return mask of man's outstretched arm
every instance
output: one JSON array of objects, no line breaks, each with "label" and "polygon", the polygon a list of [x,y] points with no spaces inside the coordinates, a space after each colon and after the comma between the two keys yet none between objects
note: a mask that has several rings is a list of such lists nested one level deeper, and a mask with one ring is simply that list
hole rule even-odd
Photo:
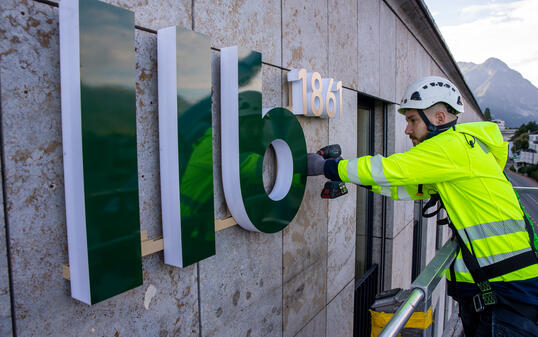
[{"label": "man's outstretched arm", "polygon": [[311,173],[318,175],[324,174],[329,180],[349,182],[364,186],[371,186],[372,191],[401,200],[414,200],[428,198],[430,194],[436,193],[433,184],[449,180],[456,179],[469,175],[468,159],[463,156],[456,156],[456,159],[451,158],[444,149],[440,147],[438,142],[424,142],[404,153],[399,153],[386,157],[379,155],[362,157],[344,160],[325,160],[320,156],[310,154],[308,160]]}]

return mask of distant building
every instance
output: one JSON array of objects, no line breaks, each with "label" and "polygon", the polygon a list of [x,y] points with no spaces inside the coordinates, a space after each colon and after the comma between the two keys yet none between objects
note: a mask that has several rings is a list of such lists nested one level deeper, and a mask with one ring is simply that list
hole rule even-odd
[{"label": "distant building", "polygon": [[494,119],[496,120],[492,120],[492,122],[497,124],[498,125],[500,130],[503,131],[505,128],[505,122],[504,120]]},{"label": "distant building", "polygon": [[534,165],[538,164],[538,154],[536,150],[532,149],[527,149],[529,150],[521,150],[520,153],[519,157],[515,159],[515,162],[516,166],[533,165]]},{"label": "distant building", "polygon": [[513,136],[517,130],[518,129],[507,128],[505,125],[505,121],[503,120],[497,119],[490,121],[497,124],[501,133],[503,136],[503,140],[506,141],[510,141],[510,140]]},{"label": "distant building", "polygon": [[529,134],[528,149],[520,151],[519,157],[514,160],[516,166],[533,165],[538,164],[538,132],[531,132]]},{"label": "distant building", "polygon": [[532,150],[538,151],[538,132],[534,131],[536,132],[531,132],[529,135],[529,149],[534,149]]}]

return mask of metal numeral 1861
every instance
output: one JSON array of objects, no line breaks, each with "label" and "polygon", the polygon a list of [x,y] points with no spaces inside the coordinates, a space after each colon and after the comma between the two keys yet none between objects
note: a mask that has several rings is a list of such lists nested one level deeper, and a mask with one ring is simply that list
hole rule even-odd
[{"label": "metal numeral 1861", "polygon": [[343,89],[341,80],[336,82],[331,78],[322,78],[318,72],[308,72],[303,68],[301,69],[293,69],[288,73],[289,91],[289,108],[297,115],[313,116],[317,117],[330,118],[337,116],[342,117],[342,99]]}]

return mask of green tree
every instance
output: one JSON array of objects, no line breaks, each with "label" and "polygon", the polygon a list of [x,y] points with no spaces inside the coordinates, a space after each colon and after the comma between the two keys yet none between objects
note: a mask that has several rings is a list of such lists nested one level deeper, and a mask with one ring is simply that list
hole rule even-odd
[{"label": "green tree", "polygon": [[514,139],[513,138],[513,143],[512,152],[515,153],[518,151],[528,149],[529,136],[528,133],[525,133],[521,135]]},{"label": "green tree", "polygon": [[485,111],[484,112],[484,116],[487,121],[491,121],[492,119],[491,113],[489,107],[486,107]]},{"label": "green tree", "polygon": [[531,121],[526,124],[522,124],[519,128],[515,133],[511,140],[515,141],[518,137],[529,132],[538,131],[538,125],[535,121]]}]

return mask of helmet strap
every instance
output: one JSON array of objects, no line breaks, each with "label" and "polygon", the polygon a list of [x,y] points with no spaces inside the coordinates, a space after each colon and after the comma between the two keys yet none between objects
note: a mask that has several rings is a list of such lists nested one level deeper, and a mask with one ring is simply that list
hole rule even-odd
[{"label": "helmet strap", "polygon": [[456,116],[456,119],[448,123],[441,125],[436,126],[429,120],[422,109],[417,109],[419,115],[426,125],[429,132],[425,139],[427,139],[431,138],[443,132],[456,125],[458,119]]}]

